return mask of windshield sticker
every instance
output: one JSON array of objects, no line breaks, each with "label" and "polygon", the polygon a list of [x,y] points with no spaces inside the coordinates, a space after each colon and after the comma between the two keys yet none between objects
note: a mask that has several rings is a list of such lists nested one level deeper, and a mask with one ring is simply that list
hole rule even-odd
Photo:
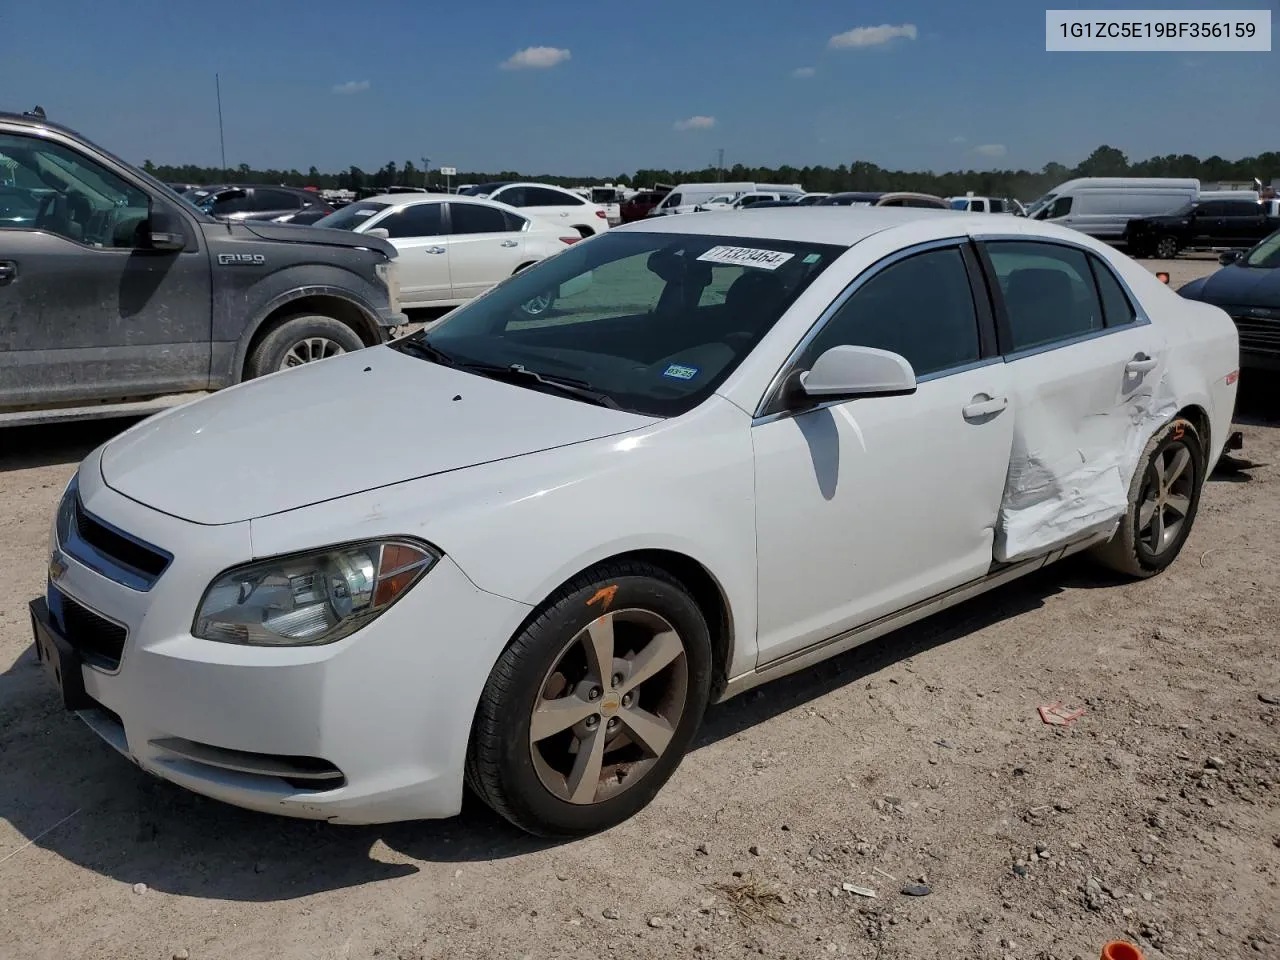
[{"label": "windshield sticker", "polygon": [[671,364],[663,371],[662,376],[673,379],[684,381],[689,381],[695,378],[700,372],[700,368],[695,366],[676,364]]},{"label": "windshield sticker", "polygon": [[731,246],[714,246],[696,259],[707,262],[738,266],[749,266],[772,271],[784,264],[795,254],[769,250]]},{"label": "windshield sticker", "polygon": [[802,263],[808,265],[818,262],[821,258],[820,254],[813,253],[808,255],[803,259]]}]

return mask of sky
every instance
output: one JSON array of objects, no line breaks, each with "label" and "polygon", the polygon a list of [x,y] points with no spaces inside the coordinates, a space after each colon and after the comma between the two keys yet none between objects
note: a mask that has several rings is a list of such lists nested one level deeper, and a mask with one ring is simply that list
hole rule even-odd
[{"label": "sky", "polygon": [[[1043,5],[1023,0],[901,0],[873,2],[738,0],[652,0],[648,3],[496,0],[477,6],[380,0],[376,5],[328,0],[198,3],[181,0],[43,0],[0,5],[0,109],[24,110],[40,103],[49,115],[133,162],[220,164],[215,74],[220,75],[227,164],[259,168],[377,169],[390,160],[488,171],[607,176],[643,169],[696,169],[713,165],[720,149],[726,165],[834,165],[861,160],[904,171],[1040,167],[1051,161],[1072,165],[1105,142],[1137,158],[1183,152],[1234,159],[1276,149],[1275,94],[1280,76],[1280,53],[1046,53]],[[1227,9],[1251,4],[1163,1],[1163,9]],[[1057,0],[1056,8],[1121,9],[1102,0],[1075,5]]]}]

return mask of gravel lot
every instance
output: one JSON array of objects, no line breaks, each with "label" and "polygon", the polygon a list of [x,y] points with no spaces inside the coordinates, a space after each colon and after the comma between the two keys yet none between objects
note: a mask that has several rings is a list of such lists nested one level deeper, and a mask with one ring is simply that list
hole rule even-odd
[{"label": "gravel lot", "polygon": [[[812,670],[712,710],[695,751],[653,805],[635,820],[599,837],[557,846],[531,841],[477,807],[455,821],[343,829],[251,814],[196,797],[141,773],[61,710],[30,652],[26,602],[43,589],[48,524],[56,498],[78,459],[124,424],[94,424],[0,434],[0,525],[12,589],[0,610],[0,958],[41,958],[532,958],[669,957],[1096,958],[1107,939],[1128,937],[1153,957],[1280,957],[1280,667],[1275,653],[1280,601],[1280,393],[1246,377],[1239,419],[1245,432],[1244,467],[1220,471],[1207,486],[1194,534],[1174,568],[1151,582],[1117,585],[1081,561],[1070,561]],[[1035,708],[1061,701],[1086,711],[1070,728],[1044,725]],[[1175,286],[1217,266],[1201,258],[1169,264]],[[901,893],[909,883],[928,888],[925,897]]]}]

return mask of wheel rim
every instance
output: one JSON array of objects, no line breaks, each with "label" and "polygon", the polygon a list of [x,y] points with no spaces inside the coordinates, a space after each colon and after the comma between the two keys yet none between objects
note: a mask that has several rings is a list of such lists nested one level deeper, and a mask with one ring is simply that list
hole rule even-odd
[{"label": "wheel rim", "polygon": [[1171,259],[1176,255],[1177,249],[1176,242],[1168,238],[1160,240],[1157,247],[1157,252],[1160,258],[1165,259]]},{"label": "wheel rim", "polygon": [[550,295],[544,294],[536,296],[525,302],[522,309],[527,313],[533,315],[540,315],[549,309],[552,301]]},{"label": "wheel rim", "polygon": [[1190,449],[1182,442],[1174,442],[1155,455],[1148,466],[1138,509],[1138,541],[1154,556],[1160,556],[1176,543],[1189,517],[1195,485],[1195,467]]},{"label": "wheel rim", "polygon": [[278,369],[283,370],[342,354],[346,352],[342,345],[330,339],[321,337],[312,337],[295,343],[285,354]]},{"label": "wheel rim", "polygon": [[639,783],[667,751],[684,710],[688,692],[688,660],[681,637],[666,619],[648,610],[622,609],[600,616],[568,641],[543,679],[531,717],[529,740],[533,765],[543,786],[561,801],[582,805],[604,802]]}]

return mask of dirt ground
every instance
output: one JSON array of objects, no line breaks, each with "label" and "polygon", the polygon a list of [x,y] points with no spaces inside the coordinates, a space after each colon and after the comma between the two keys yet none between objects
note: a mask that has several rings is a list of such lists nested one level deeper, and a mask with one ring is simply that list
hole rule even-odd
[{"label": "dirt ground", "polygon": [[[30,651],[26,601],[43,590],[48,524],[56,498],[78,459],[123,424],[94,424],[0,434],[0,537],[9,585],[0,612],[0,958],[240,960],[673,957],[1095,959],[1106,940],[1130,939],[1150,958],[1280,957],[1280,590],[1280,392],[1245,376],[1239,420],[1245,433],[1242,467],[1220,471],[1207,486],[1195,531],[1176,565],[1144,584],[1116,584],[1081,561],[1069,561],[814,669],[712,710],[695,749],[649,810],[607,834],[560,846],[531,841],[475,805],[457,820],[368,828],[332,827],[247,813],[192,795],[140,772],[59,707]],[[1036,707],[1059,703],[1086,711],[1070,727],[1046,726]],[[1173,263],[1175,285],[1216,267],[1210,259]]]}]

